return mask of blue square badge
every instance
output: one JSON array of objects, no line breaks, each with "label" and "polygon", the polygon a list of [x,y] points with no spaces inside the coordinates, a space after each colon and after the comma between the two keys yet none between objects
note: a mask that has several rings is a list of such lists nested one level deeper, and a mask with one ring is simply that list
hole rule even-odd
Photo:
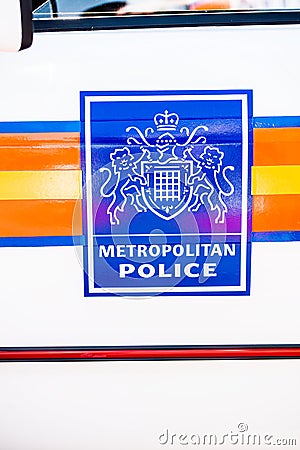
[{"label": "blue square badge", "polygon": [[249,295],[250,283],[251,215],[250,168],[252,161],[252,91],[186,91],[148,92],[81,92],[81,150],[83,174],[83,224],[86,241],[84,251],[85,296],[214,295]]}]

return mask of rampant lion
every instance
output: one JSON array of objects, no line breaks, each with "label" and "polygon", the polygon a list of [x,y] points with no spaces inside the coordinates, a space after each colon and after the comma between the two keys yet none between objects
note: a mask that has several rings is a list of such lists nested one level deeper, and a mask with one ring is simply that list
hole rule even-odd
[{"label": "rampant lion", "polygon": [[232,184],[225,175],[227,170],[234,171],[234,166],[225,166],[221,172],[223,154],[217,147],[213,147],[208,145],[204,149],[203,153],[200,155],[199,160],[195,158],[191,152],[192,149],[188,149],[187,152],[196,164],[197,172],[190,176],[188,182],[189,184],[194,186],[192,203],[189,207],[189,210],[194,212],[198,210],[202,203],[204,205],[204,196],[206,196],[211,211],[217,210],[217,216],[214,223],[224,223],[225,219],[225,214],[229,211],[222,196],[227,197],[233,194],[234,188]]},{"label": "rampant lion", "polygon": [[133,156],[128,148],[126,147],[121,149],[117,149],[110,155],[113,171],[106,167],[100,169],[100,172],[108,172],[108,176],[100,188],[100,195],[104,197],[112,197],[112,200],[106,212],[110,215],[110,222],[112,225],[120,223],[116,213],[119,211],[123,213],[128,197],[131,197],[131,206],[132,204],[139,213],[147,210],[145,206],[140,202],[141,193],[140,192],[140,186],[146,184],[146,179],[137,173],[137,165],[145,156],[149,152],[144,149],[142,155]]}]

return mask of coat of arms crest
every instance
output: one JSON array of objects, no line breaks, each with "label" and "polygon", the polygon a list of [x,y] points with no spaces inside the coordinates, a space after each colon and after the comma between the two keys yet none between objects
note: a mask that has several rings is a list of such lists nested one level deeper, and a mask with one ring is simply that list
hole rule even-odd
[{"label": "coat of arms crest", "polygon": [[[156,114],[153,119],[154,127],[147,127],[143,132],[140,128],[131,125],[126,128],[127,138],[127,146],[115,149],[110,155],[111,162],[108,166],[101,168],[99,172],[106,172],[101,185],[100,192],[101,196],[112,198],[106,212],[110,217],[110,224],[115,225],[120,223],[119,213],[123,213],[129,199],[131,204],[139,212],[144,212],[148,210],[164,220],[169,220],[176,217],[188,207],[189,211],[196,212],[202,204],[206,203],[211,211],[216,211],[215,223],[223,223],[228,209],[224,199],[234,193],[234,187],[225,172],[235,170],[233,165],[223,167],[224,152],[212,145],[207,145],[205,133],[209,130],[207,126],[199,125],[191,129],[179,126],[180,119],[177,113],[166,111]],[[200,153],[196,151],[198,147],[202,149]]]}]

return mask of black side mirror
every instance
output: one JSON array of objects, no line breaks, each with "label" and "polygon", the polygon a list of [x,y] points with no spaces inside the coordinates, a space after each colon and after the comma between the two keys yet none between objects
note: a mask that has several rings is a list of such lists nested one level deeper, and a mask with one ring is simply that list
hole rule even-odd
[{"label": "black side mirror", "polygon": [[32,14],[32,4],[31,0],[8,0],[4,1],[0,1],[0,51],[16,52],[27,48],[31,46],[33,37]]}]

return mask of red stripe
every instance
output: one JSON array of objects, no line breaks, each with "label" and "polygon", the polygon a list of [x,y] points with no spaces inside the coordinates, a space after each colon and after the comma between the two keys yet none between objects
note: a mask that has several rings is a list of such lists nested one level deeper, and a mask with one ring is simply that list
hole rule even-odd
[{"label": "red stripe", "polygon": [[86,359],[90,360],[97,359],[113,360],[111,359],[125,360],[136,359],[134,360],[157,359],[221,359],[240,358],[244,359],[251,358],[267,358],[271,357],[276,358],[286,357],[293,358],[300,358],[300,346],[298,347],[275,347],[253,348],[233,348],[211,349],[179,349],[181,350],[169,349],[165,350],[159,349],[154,349],[140,350],[136,349],[126,350],[121,349],[115,350],[58,350],[4,350],[0,351],[0,360],[16,360],[20,361],[33,360],[59,360]]}]

